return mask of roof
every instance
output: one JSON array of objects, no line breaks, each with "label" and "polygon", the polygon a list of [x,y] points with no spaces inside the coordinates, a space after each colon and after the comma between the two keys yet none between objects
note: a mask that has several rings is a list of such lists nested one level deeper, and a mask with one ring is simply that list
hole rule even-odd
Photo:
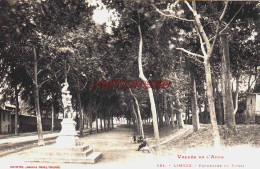
[{"label": "roof", "polygon": [[4,104],[1,106],[0,105],[0,109],[3,109],[1,110],[12,112],[16,107],[16,106],[6,103]]},{"label": "roof", "polygon": [[249,95],[260,95],[260,93],[246,93]]},{"label": "roof", "polygon": [[12,104],[5,103],[4,107],[5,105],[5,107],[14,108],[15,110],[16,106],[14,105],[10,105]]}]

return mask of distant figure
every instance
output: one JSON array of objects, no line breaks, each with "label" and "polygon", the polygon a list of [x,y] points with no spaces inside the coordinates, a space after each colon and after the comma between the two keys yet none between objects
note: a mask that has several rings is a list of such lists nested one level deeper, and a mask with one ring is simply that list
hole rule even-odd
[{"label": "distant figure", "polygon": [[143,149],[141,148],[146,147],[147,143],[145,138],[144,137],[143,141],[139,146],[137,151],[140,151],[140,149]]},{"label": "distant figure", "polygon": [[134,133],[133,140],[135,144],[136,141],[136,135]]},{"label": "distant figure", "polygon": [[139,136],[137,142],[139,143],[143,142],[143,137],[141,136]]}]

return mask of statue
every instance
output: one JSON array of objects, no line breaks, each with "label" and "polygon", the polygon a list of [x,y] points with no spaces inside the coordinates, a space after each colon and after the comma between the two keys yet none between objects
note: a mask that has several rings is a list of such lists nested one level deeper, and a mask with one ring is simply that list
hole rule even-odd
[{"label": "statue", "polygon": [[72,105],[71,100],[72,96],[70,95],[70,91],[68,89],[69,86],[67,82],[61,84],[62,88],[62,100],[64,112],[64,118],[72,118]]}]

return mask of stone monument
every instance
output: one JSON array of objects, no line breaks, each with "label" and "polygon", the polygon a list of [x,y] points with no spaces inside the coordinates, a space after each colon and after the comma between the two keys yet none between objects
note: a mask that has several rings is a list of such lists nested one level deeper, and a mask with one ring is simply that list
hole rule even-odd
[{"label": "stone monument", "polygon": [[64,118],[62,122],[61,123],[62,128],[60,133],[56,141],[57,146],[61,146],[65,147],[70,146],[77,146],[81,145],[80,141],[79,140],[78,135],[75,129],[76,123],[72,118],[72,105],[71,101],[72,97],[70,94],[70,92],[68,89],[69,86],[68,83],[63,83],[62,86],[63,86],[62,91],[62,100],[64,112]]},{"label": "stone monument", "polygon": [[68,89],[69,85],[66,82],[62,84],[62,100],[64,111],[64,117],[61,123],[62,128],[56,140],[56,144],[49,146],[45,146],[43,150],[37,152],[33,152],[33,155],[25,161],[48,162],[53,162],[76,163],[96,163],[102,156],[102,152],[94,152],[88,145],[84,145],[79,139],[78,134],[75,128],[76,124],[72,117],[72,106],[71,99],[72,97]]}]

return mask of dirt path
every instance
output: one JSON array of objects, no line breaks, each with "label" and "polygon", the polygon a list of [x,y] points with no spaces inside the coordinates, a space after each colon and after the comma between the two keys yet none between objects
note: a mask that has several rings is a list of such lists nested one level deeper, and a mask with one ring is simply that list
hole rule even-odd
[{"label": "dirt path", "polygon": [[[133,132],[131,128],[119,127],[111,131],[94,134],[81,138],[84,143],[92,148],[97,152],[100,151],[103,155],[102,159],[95,164],[75,164],[53,163],[25,163],[22,159],[26,153],[37,150],[38,151],[44,151],[44,147],[38,147],[18,153],[7,156],[0,159],[1,168],[5,169],[16,168],[20,166],[25,169],[30,167],[51,169],[84,169],[111,168],[115,169],[138,168],[178,168],[178,165],[186,165],[193,169],[209,168],[207,165],[227,165],[227,168],[235,168],[239,167],[245,169],[251,169],[256,161],[256,159],[259,155],[260,149],[257,149],[244,145],[219,150],[211,149],[208,146],[199,148],[193,145],[197,144],[200,138],[203,143],[206,140],[210,139],[208,135],[203,135],[209,132],[202,131],[191,135],[189,132],[184,135],[176,137],[171,141],[166,144],[161,145],[161,150],[157,155],[150,153],[151,154],[136,151],[138,144],[130,143],[130,137],[132,136]],[[168,138],[172,138],[182,131],[182,129],[168,136]],[[190,155],[196,157],[195,159],[189,159]],[[203,159],[199,159],[198,156],[203,156]],[[215,158],[211,158],[212,154]],[[180,158],[180,155],[185,157]],[[187,147],[183,146],[187,144]],[[209,167],[214,168],[216,167]]]},{"label": "dirt path", "polygon": [[101,164],[112,163],[117,163],[118,161],[125,162],[133,160],[140,156],[146,157],[144,156],[148,156],[151,154],[148,154],[136,151],[138,144],[135,144],[131,143],[130,139],[133,133],[131,129],[129,128],[123,128],[119,127],[115,129],[108,132],[89,135],[81,140],[85,143],[83,144],[89,145],[96,151],[102,152],[103,156],[101,160],[97,163]]},{"label": "dirt path", "polygon": [[48,166],[58,166],[62,169],[71,169],[78,168],[76,169],[87,168],[128,168],[139,167],[145,165],[151,167],[156,167],[156,155],[152,154],[144,153],[140,151],[136,151],[138,144],[131,143],[130,138],[132,136],[133,132],[131,128],[118,127],[111,131],[94,134],[81,138],[81,140],[84,144],[88,145],[92,148],[97,152],[102,152],[103,156],[96,164],[74,164],[52,163],[34,163],[22,162],[23,155],[28,153],[32,151],[44,151],[44,147],[39,147],[24,151],[20,153],[15,154],[1,158],[0,162],[5,164],[5,168],[13,168],[10,166],[23,166],[24,169],[27,166],[37,166],[38,169],[42,166],[46,166],[48,169]]}]

